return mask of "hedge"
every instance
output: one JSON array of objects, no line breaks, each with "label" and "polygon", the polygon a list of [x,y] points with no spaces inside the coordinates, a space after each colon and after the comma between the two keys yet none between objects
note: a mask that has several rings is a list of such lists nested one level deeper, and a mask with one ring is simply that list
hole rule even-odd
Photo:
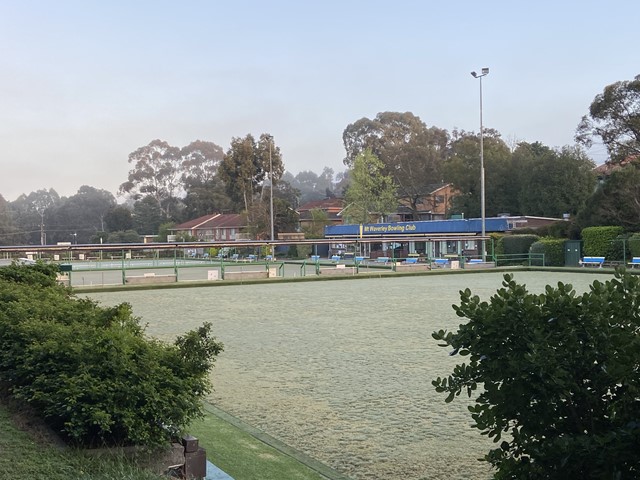
[{"label": "hedge", "polygon": [[531,245],[540,238],[536,235],[509,235],[507,236],[503,236],[500,240],[503,246],[502,250],[504,254],[525,254],[529,253]]},{"label": "hedge", "polygon": [[545,266],[564,266],[565,262],[564,251],[564,246],[567,239],[560,239],[547,237],[539,240],[531,245],[530,253],[540,254],[544,254]]},{"label": "hedge", "polygon": [[165,443],[195,418],[202,415],[202,400],[211,388],[209,373],[222,347],[211,335],[211,325],[207,324],[178,338],[173,345],[146,338],[143,328],[126,303],[109,308],[102,307],[90,300],[76,298],[67,288],[55,285],[55,272],[47,266],[13,266],[0,268],[0,382],[6,386],[10,395],[29,404],[37,414],[71,443],[84,446],[103,445],[156,445]]},{"label": "hedge", "polygon": [[583,254],[586,256],[603,256],[610,260],[623,260],[623,243],[619,237],[624,233],[623,227],[617,226],[598,226],[584,228],[581,232],[583,243]]}]

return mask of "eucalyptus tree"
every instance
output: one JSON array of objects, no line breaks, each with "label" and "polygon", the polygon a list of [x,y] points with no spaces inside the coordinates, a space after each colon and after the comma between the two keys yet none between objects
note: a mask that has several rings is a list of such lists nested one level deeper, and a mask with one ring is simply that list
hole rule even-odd
[{"label": "eucalyptus tree", "polygon": [[55,207],[61,202],[61,198],[57,192],[52,188],[48,189],[42,189],[26,194],[20,195],[17,199],[10,203],[10,207],[13,214],[16,227],[23,233],[26,243],[33,244],[41,244],[48,243],[47,233],[52,231],[55,227],[52,225],[54,212]]},{"label": "eucalyptus tree", "polygon": [[395,112],[381,112],[372,120],[365,117],[347,126],[343,133],[343,141],[346,151],[345,165],[352,167],[357,156],[368,149],[383,163],[384,173],[392,178],[396,186],[398,199],[402,199],[416,213],[419,201],[428,193],[428,186],[442,182],[442,166],[447,154],[447,147],[449,139],[447,131],[436,127],[429,128],[421,119],[410,112],[401,113]]},{"label": "eucalyptus tree", "polygon": [[603,92],[595,97],[589,108],[589,114],[583,117],[577,129],[576,140],[587,147],[591,147],[599,139],[606,147],[612,162],[618,163],[632,157],[638,157],[640,153],[640,74],[632,80],[616,82],[605,87]]},{"label": "eucalyptus tree", "polygon": [[136,200],[148,195],[156,201],[164,217],[168,219],[172,217],[179,202],[179,195],[183,189],[182,178],[182,158],[179,148],[169,145],[166,141],[154,140],[147,145],[139,148],[129,155],[128,162],[134,166],[129,172],[128,180],[120,185],[120,193],[130,195]]},{"label": "eucalyptus tree", "polygon": [[284,170],[280,148],[275,144],[271,135],[263,133],[257,142],[251,133],[242,138],[236,136],[231,140],[231,145],[218,169],[218,173],[225,185],[227,195],[235,202],[243,205],[245,212],[249,212],[251,207],[264,185],[266,179],[272,177],[274,182],[282,177]]}]

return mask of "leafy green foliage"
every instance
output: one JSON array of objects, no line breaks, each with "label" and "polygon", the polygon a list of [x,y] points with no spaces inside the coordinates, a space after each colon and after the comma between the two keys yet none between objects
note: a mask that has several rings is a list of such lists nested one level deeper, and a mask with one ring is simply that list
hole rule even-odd
[{"label": "leafy green foliage", "polygon": [[384,164],[374,155],[370,149],[366,149],[363,153],[359,154],[354,161],[353,167],[351,171],[351,182],[345,196],[345,201],[347,205],[344,210],[345,220],[349,223],[370,223],[374,218],[378,219],[394,211],[398,205],[395,196],[395,187],[391,177],[383,174]]},{"label": "leafy green foliage", "polygon": [[52,287],[57,285],[56,277],[60,267],[56,264],[47,264],[39,261],[34,264],[27,266],[14,262],[10,265],[0,268],[0,281],[7,281],[27,285],[31,285],[35,287]]},{"label": "leafy green foliage", "polygon": [[565,239],[549,238],[543,238],[533,243],[530,248],[530,253],[541,254],[545,254],[545,266],[562,266],[565,264],[564,251]]},{"label": "leafy green foliage", "polygon": [[500,240],[503,246],[503,250],[505,254],[524,254],[529,252],[531,245],[540,238],[536,235],[506,235],[508,236],[503,236]]},{"label": "leafy green foliage", "polygon": [[629,249],[630,253],[631,256],[636,257],[640,257],[640,233],[634,233],[629,237],[628,242]]},{"label": "leafy green foliage", "polygon": [[597,95],[591,104],[589,110],[589,115],[585,115],[578,127],[575,140],[590,148],[595,141],[601,140],[606,147],[613,162],[620,162],[640,154],[640,82],[640,74],[632,80],[616,82],[605,87],[603,93]]},{"label": "leafy green foliage", "polygon": [[614,168],[612,172],[606,176],[593,194],[586,203],[585,207],[578,216],[578,220],[582,227],[604,225],[617,225],[631,231],[640,230],[640,210],[638,206],[640,199],[640,167],[637,162],[633,162],[622,168]]},{"label": "leafy green foliage", "polygon": [[593,170],[595,164],[582,149],[574,147],[565,147],[561,149],[552,149],[537,142],[532,144],[524,143],[519,144],[512,156],[513,168],[516,173],[518,206],[519,211],[524,214],[559,218],[564,213],[576,214],[583,206],[595,187],[596,179]]},{"label": "leafy green foliage", "polygon": [[14,397],[27,402],[54,428],[65,435],[73,443],[85,445],[106,444],[161,444],[200,414],[202,397],[210,390],[209,371],[222,347],[211,335],[211,325],[207,324],[178,338],[173,346],[145,338],[143,329],[127,303],[106,309],[91,301],[73,297],[67,289],[56,285],[54,272],[44,281],[46,265],[25,266],[14,266],[0,269],[0,382],[6,384]]},{"label": "leafy green foliage", "polygon": [[475,404],[469,408],[475,427],[499,444],[483,458],[496,469],[495,479],[607,479],[638,478],[640,474],[640,422],[638,416],[640,409],[640,278],[619,270],[613,279],[604,283],[595,281],[589,292],[578,295],[570,285],[560,283],[555,287],[548,286],[543,294],[531,294],[510,275],[505,275],[503,286],[487,303],[467,289],[461,292],[461,304],[453,307],[459,317],[469,319],[454,333],[441,330],[432,335],[442,346],[453,349],[451,355],[463,355],[468,361],[455,367],[452,374],[432,382],[437,391],[445,394],[448,403],[461,394],[476,395]]},{"label": "leafy green foliage", "polygon": [[609,260],[622,260],[622,243],[617,237],[625,232],[622,227],[614,226],[603,226],[601,227],[588,227],[582,230],[581,234],[583,241],[583,254],[589,256],[604,256]]},{"label": "leafy green foliage", "polygon": [[420,200],[429,192],[429,186],[440,183],[442,179],[441,169],[446,155],[449,138],[446,130],[427,126],[421,119],[410,112],[381,112],[373,119],[363,118],[347,126],[343,133],[343,141],[346,152],[345,164],[350,168],[354,167],[356,158],[368,149],[383,163],[383,174],[390,176],[396,188],[397,197],[412,210],[417,218]]}]

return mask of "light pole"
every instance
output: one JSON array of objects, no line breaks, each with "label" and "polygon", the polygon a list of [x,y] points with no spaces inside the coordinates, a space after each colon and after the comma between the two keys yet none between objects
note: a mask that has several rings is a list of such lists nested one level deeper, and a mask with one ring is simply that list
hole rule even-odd
[{"label": "light pole", "polygon": [[475,78],[479,79],[480,83],[480,169],[481,191],[481,231],[482,239],[481,243],[482,253],[482,262],[486,261],[486,250],[485,245],[486,225],[485,202],[485,180],[484,159],[483,136],[483,126],[482,77],[488,75],[490,69],[485,67],[481,69],[481,74],[478,74],[474,71],[470,74]]},{"label": "light pole", "polygon": [[[273,196],[273,177],[272,154],[272,138],[273,137],[269,136],[269,152],[270,174],[270,218],[271,226],[270,236],[272,243],[274,240],[274,219]],[[273,245],[272,246],[272,256],[274,254]]]}]

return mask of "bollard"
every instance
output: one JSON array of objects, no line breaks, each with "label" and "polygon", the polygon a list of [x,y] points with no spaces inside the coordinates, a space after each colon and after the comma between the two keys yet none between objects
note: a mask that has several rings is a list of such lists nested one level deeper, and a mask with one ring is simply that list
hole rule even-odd
[{"label": "bollard", "polygon": [[182,439],[182,443],[184,447],[185,464],[184,465],[184,474],[186,479],[204,479],[206,476],[206,450],[198,446],[198,440],[196,437],[189,435],[185,435]]}]

